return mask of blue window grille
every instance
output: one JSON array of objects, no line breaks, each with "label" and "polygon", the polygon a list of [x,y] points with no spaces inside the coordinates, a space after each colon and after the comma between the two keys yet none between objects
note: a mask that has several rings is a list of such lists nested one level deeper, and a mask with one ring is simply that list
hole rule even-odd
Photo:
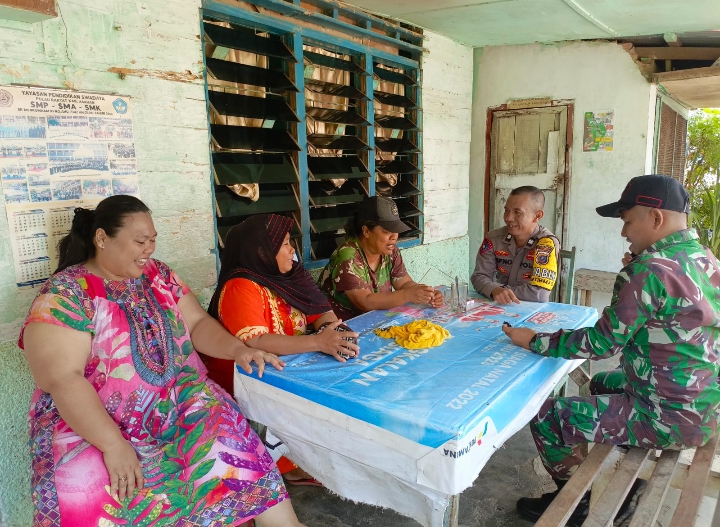
[{"label": "blue window grille", "polygon": [[250,215],[262,213],[285,214],[296,219],[291,237],[307,268],[323,267],[333,250],[344,240],[344,227],[359,201],[366,196],[381,195],[395,200],[402,219],[413,229],[402,234],[398,244],[401,248],[421,244],[423,234],[421,34],[372,16],[344,8],[323,0],[308,1],[319,9],[314,15],[296,1],[258,0],[250,3],[269,10],[260,13],[225,3],[205,0],[202,12],[202,35],[218,246],[221,251],[227,231]]}]

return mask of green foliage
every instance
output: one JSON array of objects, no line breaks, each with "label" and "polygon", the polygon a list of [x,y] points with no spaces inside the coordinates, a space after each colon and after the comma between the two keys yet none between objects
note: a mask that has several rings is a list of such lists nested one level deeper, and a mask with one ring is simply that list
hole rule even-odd
[{"label": "green foliage", "polygon": [[705,109],[692,114],[688,123],[688,147],[685,180],[685,185],[690,195],[692,213],[690,217],[690,222],[696,229],[703,244],[709,247],[716,256],[720,255],[720,110]]},{"label": "green foliage", "polygon": [[694,199],[694,205],[698,207],[691,212],[691,221],[700,236],[701,243],[709,248],[716,256],[720,257],[720,184],[716,181],[714,185],[696,192]]},{"label": "green foliage", "polygon": [[694,188],[699,185],[706,185],[717,179],[717,171],[720,164],[720,111],[712,108],[693,112],[688,122],[688,147],[685,180],[688,188]]}]

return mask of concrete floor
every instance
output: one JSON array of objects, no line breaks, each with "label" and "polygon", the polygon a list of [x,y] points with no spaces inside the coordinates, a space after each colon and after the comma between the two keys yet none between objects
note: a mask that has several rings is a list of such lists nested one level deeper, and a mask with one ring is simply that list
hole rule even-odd
[{"label": "concrete floor", "polygon": [[[528,427],[525,427],[494,454],[473,485],[462,493],[460,500],[459,527],[530,527],[534,524],[521,519],[515,511],[515,502],[522,496],[536,496],[554,489],[554,485],[540,464]],[[419,523],[390,510],[368,505],[354,503],[339,497],[324,488],[314,487],[292,487],[288,489],[299,519],[309,527],[420,527]]]}]

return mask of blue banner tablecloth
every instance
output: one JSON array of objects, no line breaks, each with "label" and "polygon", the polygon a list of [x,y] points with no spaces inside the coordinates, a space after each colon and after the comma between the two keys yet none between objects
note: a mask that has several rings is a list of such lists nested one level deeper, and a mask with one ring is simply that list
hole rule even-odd
[{"label": "blue banner tablecloth", "polygon": [[[502,430],[536,395],[537,387],[544,384],[566,364],[562,359],[544,358],[513,345],[501,330],[502,322],[546,332],[592,325],[597,318],[596,309],[565,304],[525,302],[506,306],[479,300],[471,300],[466,314],[455,314],[444,308],[437,310],[408,305],[391,310],[370,312],[349,321],[348,325],[360,334],[361,356],[344,364],[325,354],[307,353],[283,357],[288,366],[282,371],[267,367],[261,381],[352,417],[372,424],[429,447],[436,448],[451,439],[462,437],[485,418],[490,417],[497,430]],[[447,328],[452,336],[439,347],[419,350],[406,350],[392,340],[380,338],[373,333],[374,328],[404,324],[423,317]]]}]

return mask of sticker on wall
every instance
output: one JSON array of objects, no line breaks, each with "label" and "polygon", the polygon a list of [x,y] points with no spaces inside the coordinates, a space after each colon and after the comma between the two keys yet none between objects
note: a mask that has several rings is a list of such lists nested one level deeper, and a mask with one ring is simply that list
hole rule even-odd
[{"label": "sticker on wall", "polygon": [[585,112],[584,117],[583,148],[583,152],[611,151],[613,147],[614,123],[613,125],[614,115],[614,111],[601,111],[599,112]]},{"label": "sticker on wall", "polygon": [[93,208],[103,199],[114,194],[138,194],[137,168],[132,117],[129,98],[106,94],[14,86],[0,86],[0,182],[8,220],[17,287],[42,285],[58,264],[57,245],[61,238],[69,232],[75,207]]}]

